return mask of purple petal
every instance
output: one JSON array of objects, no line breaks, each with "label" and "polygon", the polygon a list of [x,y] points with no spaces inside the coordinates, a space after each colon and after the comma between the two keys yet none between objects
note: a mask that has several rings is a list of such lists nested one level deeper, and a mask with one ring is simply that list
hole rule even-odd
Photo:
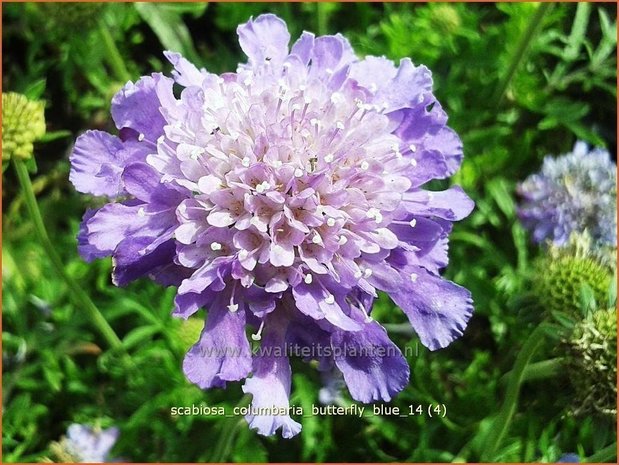
[{"label": "purple petal", "polygon": [[266,333],[262,341],[259,353],[254,358],[254,367],[252,377],[247,379],[242,387],[244,392],[252,395],[251,409],[260,409],[264,412],[273,412],[278,414],[250,414],[246,416],[250,428],[256,429],[259,434],[267,436],[273,435],[280,427],[283,438],[290,438],[298,434],[301,429],[301,425],[292,419],[288,413],[291,382],[291,370],[285,347],[285,326],[270,317],[265,326]]},{"label": "purple petal", "polygon": [[70,157],[71,167],[69,179],[79,192],[102,196],[114,197],[122,193],[121,175],[125,160],[123,156],[123,144],[121,140],[103,131],[88,131],[78,137]]},{"label": "purple petal", "polygon": [[364,325],[362,330],[354,333],[339,331],[334,332],[331,337],[331,343],[335,359],[336,366],[341,370],[351,395],[355,400],[365,403],[369,403],[377,401],[390,401],[393,396],[399,392],[407,385],[410,371],[408,364],[397,346],[390,341],[384,328],[378,322],[373,321]]},{"label": "purple petal", "polygon": [[301,283],[293,288],[293,294],[298,310],[307,315],[317,320],[325,319],[335,326],[350,331],[356,331],[360,329],[360,325],[346,314],[341,305],[347,305],[344,300],[330,294],[327,290],[316,283],[309,284]]},{"label": "purple petal", "polygon": [[317,77],[327,77],[356,60],[354,52],[347,39],[340,34],[331,36],[321,36],[315,39],[312,54],[312,65],[310,70],[310,74]]},{"label": "purple petal", "polygon": [[315,35],[311,33],[304,31],[298,39],[294,44],[291,49],[290,54],[298,56],[301,61],[303,65],[307,65],[311,58],[314,45]]},{"label": "purple petal", "polygon": [[[410,107],[418,105],[427,94],[431,93],[432,87],[432,79],[430,71],[424,66],[415,67],[409,58],[405,58],[401,60],[396,76],[384,84],[377,93],[375,99],[376,103],[387,103],[387,111]],[[386,71],[387,68],[383,67],[384,72],[390,75],[391,71]]]},{"label": "purple petal", "polygon": [[385,87],[389,86],[396,75],[398,71],[392,61],[384,57],[367,56],[364,59],[352,64],[350,70],[350,76],[354,79],[361,85],[371,90],[380,91]]},{"label": "purple petal", "polygon": [[434,216],[451,221],[458,221],[468,216],[474,208],[474,203],[464,192],[460,186],[453,186],[444,191],[431,191],[418,190],[405,193],[403,199],[405,207],[409,212],[414,214]]},{"label": "purple petal", "polygon": [[171,93],[173,80],[160,74],[154,74],[153,78],[149,76],[143,77],[134,84],[129,82],[115,95],[112,101],[111,111],[113,119],[118,129],[130,128],[143,135],[146,140],[154,142],[163,134],[163,128],[167,123],[160,111],[161,102],[158,93],[158,83],[165,83]]},{"label": "purple petal", "polygon": [[250,62],[258,65],[270,62],[276,64],[281,64],[288,54],[288,44],[290,40],[290,36],[285,22],[273,14],[264,14],[257,17],[255,20],[251,19],[248,22],[238,26],[237,31],[240,45],[243,51],[248,57]]},{"label": "purple petal", "polygon": [[195,86],[200,86],[204,80],[209,74],[204,69],[200,70],[194,65],[186,59],[179,53],[171,51],[164,51],[163,54],[174,67],[172,74],[176,82],[184,87]]},{"label": "purple petal", "polygon": [[186,355],[183,362],[183,370],[189,380],[203,389],[225,386],[225,381],[235,381],[245,378],[251,370],[252,365],[251,350],[245,332],[245,310],[244,305],[240,306],[233,312],[228,309],[230,302],[230,293],[219,293],[217,297],[209,307],[207,321],[198,343],[193,346]]},{"label": "purple petal", "polygon": [[455,339],[461,336],[472,313],[472,300],[470,292],[464,288],[452,282],[431,274],[423,268],[412,266],[407,268],[408,276],[403,276],[402,285],[399,290],[390,294],[394,302],[404,311],[423,344],[431,350],[435,350],[446,347]]},{"label": "purple petal", "polygon": [[125,286],[130,282],[146,275],[156,275],[158,270],[172,263],[176,252],[176,247],[173,240],[168,240],[162,243],[151,252],[147,254],[142,253],[145,249],[152,245],[153,241],[153,237],[130,237],[120,242],[114,255],[114,266],[112,276],[113,283],[117,286]]},{"label": "purple petal", "polygon": [[83,216],[82,221],[80,224],[77,237],[78,247],[78,252],[85,260],[89,262],[97,258],[102,258],[110,255],[110,252],[106,251],[101,251],[91,244],[88,239],[88,231],[87,224],[90,219],[96,214],[97,210],[93,209],[88,209]]}]

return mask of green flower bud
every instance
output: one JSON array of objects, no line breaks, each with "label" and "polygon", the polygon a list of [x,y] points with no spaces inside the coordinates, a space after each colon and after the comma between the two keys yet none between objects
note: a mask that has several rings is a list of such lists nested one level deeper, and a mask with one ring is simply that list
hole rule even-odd
[{"label": "green flower bud", "polygon": [[23,95],[16,93],[2,93],[2,158],[3,162],[7,161],[14,157],[21,159],[28,159],[32,157],[34,149],[33,142],[43,136],[45,132],[44,103],[39,101],[33,101],[29,100]]},{"label": "green flower bud", "polygon": [[182,322],[177,332],[177,336],[181,343],[184,350],[187,350],[197,342],[200,336],[202,330],[205,324],[203,319],[195,317],[192,317]]},{"label": "green flower bud", "polygon": [[616,252],[612,249],[593,248],[590,236],[586,232],[581,234],[573,233],[568,244],[561,247],[551,245],[547,253],[536,262],[534,266],[532,285],[532,291],[542,308],[552,313],[565,313],[577,316],[580,310],[581,296],[583,284],[588,286],[593,293],[597,306],[607,306],[609,286],[613,277],[615,258]]},{"label": "green flower bud", "polygon": [[430,17],[433,26],[437,28],[441,32],[447,34],[453,34],[460,28],[462,21],[459,13],[455,7],[449,4],[443,3],[438,3],[436,4],[428,4],[431,13]]},{"label": "green flower bud", "polygon": [[615,309],[594,311],[577,324],[570,338],[564,342],[567,354],[567,365],[569,376],[576,392],[573,408],[573,413],[577,415],[592,413],[596,413],[609,416],[616,416],[617,412],[616,398],[617,394],[616,378],[617,374],[617,314]]}]

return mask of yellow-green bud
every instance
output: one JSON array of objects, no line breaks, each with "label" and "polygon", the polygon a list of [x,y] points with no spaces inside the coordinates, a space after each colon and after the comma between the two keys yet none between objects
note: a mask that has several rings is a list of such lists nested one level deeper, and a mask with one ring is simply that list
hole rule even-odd
[{"label": "yellow-green bud", "polygon": [[597,306],[606,306],[608,299],[608,290],[613,276],[614,250],[608,250],[594,249],[591,244],[591,237],[586,233],[571,235],[569,243],[561,247],[551,245],[547,253],[535,263],[532,284],[532,291],[537,298],[542,308],[551,312],[558,312],[576,315],[580,312],[582,287],[586,285],[592,290]]},{"label": "yellow-green bud", "polygon": [[427,4],[431,11],[431,19],[434,26],[441,32],[448,34],[452,34],[460,28],[462,20],[459,13],[455,7],[449,4],[441,3],[435,4]]},{"label": "yellow-green bud", "polygon": [[617,374],[617,314],[615,309],[595,311],[577,323],[570,338],[564,343],[568,354],[567,360],[568,374],[576,392],[573,413],[577,415],[591,413],[596,413],[609,416],[616,416],[617,412],[616,398],[617,392],[616,378]]},{"label": "yellow-green bud", "polygon": [[28,159],[32,157],[34,149],[33,142],[42,137],[45,133],[44,103],[39,101],[33,101],[28,99],[23,95],[16,93],[9,92],[2,94],[2,161],[8,161],[13,157],[21,159]]}]

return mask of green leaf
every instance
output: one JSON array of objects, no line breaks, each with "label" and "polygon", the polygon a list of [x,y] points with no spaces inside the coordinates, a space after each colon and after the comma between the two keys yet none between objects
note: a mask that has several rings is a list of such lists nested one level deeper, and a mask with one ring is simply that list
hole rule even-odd
[{"label": "green leaf", "polygon": [[127,350],[139,344],[151,339],[154,334],[158,333],[160,329],[155,326],[146,326],[144,327],[139,327],[131,331],[124,337],[123,341],[123,345]]},{"label": "green leaf", "polygon": [[136,10],[157,36],[162,45],[168,50],[181,53],[184,57],[193,62],[200,62],[200,59],[196,51],[189,32],[181,17],[184,10],[169,5],[139,2],[135,4]]},{"label": "green leaf", "polygon": [[562,58],[567,61],[574,61],[579,57],[581,45],[584,43],[591,10],[591,4],[584,2],[578,4],[576,14],[569,39]]},{"label": "green leaf", "polygon": [[71,136],[72,135],[71,131],[65,130],[60,130],[58,131],[48,132],[42,137],[37,141],[40,142],[45,143]]},{"label": "green leaf", "polygon": [[31,100],[38,100],[42,97],[46,87],[46,79],[39,79],[28,86],[23,92],[26,97]]}]

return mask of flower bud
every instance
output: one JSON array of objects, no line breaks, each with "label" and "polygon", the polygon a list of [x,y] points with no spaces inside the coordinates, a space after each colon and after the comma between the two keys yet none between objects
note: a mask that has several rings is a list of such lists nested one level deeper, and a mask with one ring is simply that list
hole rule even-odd
[{"label": "flower bud", "polygon": [[612,309],[595,311],[577,323],[571,336],[564,344],[568,355],[567,362],[571,381],[576,391],[573,413],[578,415],[588,413],[595,413],[611,416],[616,416],[616,405],[617,387],[616,383],[617,369],[617,316],[616,309]]},{"label": "flower bud", "polygon": [[28,99],[23,95],[16,93],[2,93],[2,158],[3,162],[7,161],[14,157],[21,159],[28,159],[32,157],[33,153],[33,142],[43,136],[45,132],[44,103],[39,101],[33,101]]},{"label": "flower bud", "polygon": [[567,245],[562,247],[554,245],[550,246],[547,253],[536,262],[534,272],[532,286],[533,293],[543,308],[551,313],[558,312],[574,315],[579,312],[583,285],[588,286],[592,291],[597,305],[606,305],[608,298],[608,290],[613,274],[614,252],[610,247],[606,249],[592,249],[590,236],[586,233],[582,234],[573,233]]}]

